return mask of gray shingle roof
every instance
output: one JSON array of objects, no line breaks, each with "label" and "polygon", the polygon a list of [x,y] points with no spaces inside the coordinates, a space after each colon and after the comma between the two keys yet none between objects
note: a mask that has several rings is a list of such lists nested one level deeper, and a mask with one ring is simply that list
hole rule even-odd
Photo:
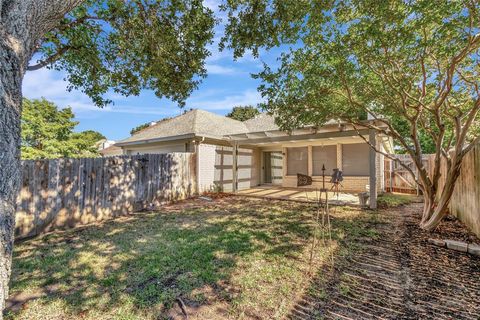
[{"label": "gray shingle roof", "polygon": [[249,131],[244,123],[233,119],[215,114],[204,110],[195,109],[179,116],[166,120],[161,121],[136,133],[132,136],[117,143],[120,144],[155,139],[165,138],[192,134],[193,135],[215,137],[222,138],[224,135],[242,133]]},{"label": "gray shingle roof", "polygon": [[121,155],[123,152],[121,148],[115,145],[112,145],[108,147],[101,150],[99,150],[99,153],[105,156],[117,155]]},{"label": "gray shingle roof", "polygon": [[202,110],[197,110],[197,115],[195,123],[195,129],[197,134],[202,135],[202,134],[215,136],[222,137],[229,134],[245,133],[245,132],[249,131],[243,122],[213,113]]},{"label": "gray shingle roof", "polygon": [[[230,135],[258,132],[279,130],[279,128],[275,123],[274,117],[266,113],[262,113],[249,120],[243,122],[203,110],[195,109],[170,119],[162,120],[136,133],[132,136],[117,143],[117,147],[126,144],[133,144],[143,142],[147,140],[174,140],[196,136],[222,139]],[[325,124],[334,124],[339,121],[330,120]]]},{"label": "gray shingle roof", "polygon": [[248,132],[255,132],[268,131],[279,130],[279,128],[275,123],[274,117],[266,113],[262,113],[257,115],[253,118],[246,121],[244,123],[248,130]]}]

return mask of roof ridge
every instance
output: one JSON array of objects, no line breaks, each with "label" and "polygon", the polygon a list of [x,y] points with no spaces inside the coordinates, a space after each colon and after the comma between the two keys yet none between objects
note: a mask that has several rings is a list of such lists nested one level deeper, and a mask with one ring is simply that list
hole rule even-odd
[{"label": "roof ridge", "polygon": [[[150,129],[159,125],[159,124],[167,122],[174,119],[178,117],[179,116],[174,116],[176,117],[167,117],[157,120],[149,121],[150,125],[144,128],[139,130],[132,135],[131,136],[137,135],[138,134],[144,131],[146,131]],[[152,125],[153,122],[155,122],[156,123]]]},{"label": "roof ridge", "polygon": [[136,132],[128,138],[122,139],[119,141],[118,142],[128,139],[140,133],[148,130],[158,126],[161,124],[166,124],[164,123],[169,122],[181,117],[189,113],[197,110],[198,109],[194,109],[175,116],[168,116],[164,118],[157,120],[150,121],[150,125],[153,122],[155,122],[155,124],[151,125],[140,130]]},{"label": "roof ridge", "polygon": [[231,133],[249,132],[249,129],[244,122],[233,119],[217,113],[196,108],[163,121],[159,121],[155,124],[119,142],[123,143],[155,139],[159,137],[174,137],[180,134],[193,134],[199,136],[205,135],[222,137]]}]

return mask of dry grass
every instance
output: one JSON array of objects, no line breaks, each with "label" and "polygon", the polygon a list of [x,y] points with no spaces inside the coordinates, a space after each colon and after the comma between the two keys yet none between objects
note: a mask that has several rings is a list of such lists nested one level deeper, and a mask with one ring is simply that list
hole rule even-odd
[{"label": "dry grass", "polygon": [[[190,319],[278,319],[286,316],[308,287],[311,279],[308,275],[310,246],[315,230],[313,221],[314,209],[311,205],[280,201],[272,201],[231,197],[212,201],[192,200],[166,207],[158,212],[144,213],[76,230],[55,233],[18,244],[15,249],[11,287],[11,300],[17,302],[6,315],[8,319],[141,319],[184,318],[177,304],[179,299],[185,303]],[[339,207],[335,210],[333,222],[333,242],[316,248],[313,270],[317,270],[328,262],[329,253],[341,254],[356,247],[352,239],[362,237],[377,237],[376,231],[367,226],[377,215],[356,209]]]}]

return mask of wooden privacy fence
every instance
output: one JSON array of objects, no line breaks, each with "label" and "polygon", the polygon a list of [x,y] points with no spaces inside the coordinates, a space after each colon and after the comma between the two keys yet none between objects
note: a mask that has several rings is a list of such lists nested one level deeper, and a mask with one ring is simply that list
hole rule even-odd
[{"label": "wooden privacy fence", "polygon": [[[456,182],[449,206],[450,213],[455,216],[460,220],[473,232],[480,237],[480,144],[477,144],[474,148],[467,153],[462,163],[460,174]],[[387,191],[410,193],[415,193],[417,189],[414,181],[410,174],[402,167],[388,159],[385,162],[385,185]],[[435,155],[424,155],[423,162],[430,176],[433,176],[434,164],[434,159]],[[444,186],[447,173],[447,164],[443,159],[441,162],[441,174],[438,189],[440,193]],[[409,165],[413,168],[413,164],[407,155],[394,155],[397,157],[405,157],[404,160],[409,161]]]},{"label": "wooden privacy fence", "polygon": [[[453,193],[450,201],[449,208],[451,214],[455,216],[460,220],[472,231],[478,236],[480,237],[480,144],[477,144],[474,148],[467,153],[464,158],[462,164],[460,174],[457,179]],[[445,161],[442,161],[441,166],[441,176],[439,182],[439,190],[442,190],[445,183],[445,179],[447,174],[447,165]],[[429,173],[433,176],[433,164]],[[434,160],[433,156],[430,160],[432,164]]]},{"label": "wooden privacy fence", "polygon": [[115,217],[170,201],[184,199],[194,194],[196,190],[195,153],[172,153],[170,154],[154,154],[100,158],[37,160],[22,161],[23,178],[21,191],[17,202],[16,225],[15,233],[17,238],[30,237],[57,228],[72,227]]}]

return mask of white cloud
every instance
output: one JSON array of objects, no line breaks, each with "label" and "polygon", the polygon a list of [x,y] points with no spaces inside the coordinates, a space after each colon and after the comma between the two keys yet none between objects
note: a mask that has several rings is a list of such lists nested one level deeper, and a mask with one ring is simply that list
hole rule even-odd
[{"label": "white cloud", "polygon": [[243,105],[255,105],[263,101],[263,100],[259,92],[255,90],[248,89],[238,94],[234,94],[225,96],[223,98],[217,99],[213,97],[204,97],[206,96],[200,98],[195,96],[188,100],[187,105],[191,107],[198,108],[205,110],[215,111],[226,110],[231,110],[234,106]]},{"label": "white cloud", "polygon": [[[57,71],[44,68],[37,71],[27,72],[24,78],[22,88],[24,97],[33,99],[43,97],[56,103],[60,107],[65,107],[70,106],[75,111],[97,110],[98,108],[94,106],[89,97],[83,93],[77,90],[68,91],[67,88],[68,84],[64,79],[63,73]],[[107,111],[108,107],[103,109]]]},{"label": "white cloud", "polygon": [[[114,93],[108,93],[108,97],[113,100],[115,104],[100,108],[95,106],[87,95],[77,90],[67,91],[67,83],[64,79],[64,73],[46,69],[26,73],[23,83],[23,93],[26,98],[45,98],[56,103],[60,108],[70,106],[78,119],[94,118],[103,116],[107,113],[140,114],[151,115],[155,118],[180,114],[181,110],[172,102],[165,99],[158,99],[154,97],[149,97],[149,92],[143,93],[141,97],[124,97]],[[194,92],[192,96],[187,100],[186,108],[198,108],[216,112],[228,111],[237,105],[255,105],[263,101],[260,94],[254,89],[247,89],[243,92],[231,93],[230,88],[217,87],[211,88],[206,88]],[[208,68],[210,73],[227,75],[236,74],[243,71],[226,66],[210,64]]]},{"label": "white cloud", "polygon": [[160,105],[165,102],[158,99],[158,105],[153,106],[133,105],[129,101],[136,100],[137,97],[127,98],[115,93],[107,93],[105,96],[115,102],[115,104],[100,108],[94,105],[89,97],[80,91],[76,90],[68,91],[67,88],[68,84],[64,79],[64,73],[53,70],[45,69],[41,69],[37,71],[29,72],[25,75],[22,88],[24,97],[32,99],[44,98],[55,103],[61,108],[70,106],[78,118],[90,118],[98,116],[102,113],[150,114],[160,116],[164,116],[172,114],[172,107],[165,108]]},{"label": "white cloud", "polygon": [[[44,68],[37,71],[31,71],[26,73],[23,82],[23,95],[29,98],[52,97],[52,96],[57,97],[64,95],[66,91],[67,87],[67,82],[63,80],[59,72],[58,72]],[[75,94],[74,92],[71,94]]]},{"label": "white cloud", "polygon": [[208,74],[223,75],[235,75],[245,73],[245,72],[234,68],[222,66],[217,64],[206,64],[206,67]]}]

